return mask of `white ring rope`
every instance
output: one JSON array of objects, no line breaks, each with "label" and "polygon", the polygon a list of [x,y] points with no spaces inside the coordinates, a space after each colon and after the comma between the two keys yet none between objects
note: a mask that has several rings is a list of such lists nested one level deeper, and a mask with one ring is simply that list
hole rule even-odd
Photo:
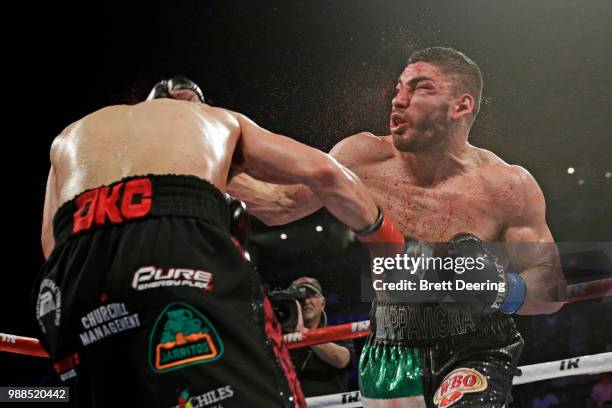
[{"label": "white ring rope", "polygon": [[[522,371],[522,375],[513,378],[513,384],[516,385],[556,378],[578,375],[589,374],[594,374],[612,371],[612,352],[584,356],[542,363],[523,366],[519,367]],[[355,407],[362,407],[359,390],[350,392],[313,397],[307,398],[306,401],[309,408],[329,408],[340,407],[344,408]]]}]

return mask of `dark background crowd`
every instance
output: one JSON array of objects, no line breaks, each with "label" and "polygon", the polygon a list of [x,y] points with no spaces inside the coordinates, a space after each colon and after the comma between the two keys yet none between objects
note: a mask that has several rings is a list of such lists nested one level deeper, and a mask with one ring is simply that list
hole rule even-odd
[{"label": "dark background crowd", "polygon": [[[5,37],[5,67],[9,69],[2,86],[9,110],[4,119],[16,128],[5,133],[5,174],[4,200],[9,206],[5,213],[5,271],[0,296],[0,332],[32,336],[39,335],[30,296],[32,282],[43,261],[39,240],[44,190],[49,164],[48,152],[52,139],[71,122],[106,105],[140,101],[158,79],[180,73],[197,81],[213,104],[245,113],[264,127],[326,151],[343,138],[361,130],[386,135],[391,95],[409,52],[428,46],[450,46],[466,53],[480,65],[485,80],[484,101],[470,138],[470,143],[493,151],[505,160],[525,167],[536,177],[547,199],[547,219],[556,241],[581,243],[578,249],[565,252],[563,260],[569,283],[609,276],[612,266],[612,141],[610,132],[612,59],[610,50],[612,3],[602,0],[577,1],[559,0],[492,2],[487,0],[451,1],[311,1],[180,1],[164,5],[107,2],[70,7],[55,3],[13,5],[4,15],[18,23]],[[368,319],[369,304],[361,302],[360,267],[368,255],[330,215],[323,211],[289,226],[268,228],[255,221],[251,253],[264,279],[273,287],[283,287],[300,275],[318,277],[326,291],[329,324]],[[527,344],[520,365],[612,351],[612,303],[598,300],[569,305],[553,316],[516,317]],[[609,387],[609,376],[579,376],[518,386],[514,388],[515,407],[590,407],[594,386]],[[41,359],[0,353],[0,385],[50,385],[57,381],[48,363]],[[355,371],[351,371],[351,386],[356,389]],[[363,343],[356,340],[357,356]]]}]

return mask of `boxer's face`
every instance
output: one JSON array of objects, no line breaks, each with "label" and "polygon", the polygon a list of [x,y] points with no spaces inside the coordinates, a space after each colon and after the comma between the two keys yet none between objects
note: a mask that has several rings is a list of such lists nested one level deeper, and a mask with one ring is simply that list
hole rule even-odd
[{"label": "boxer's face", "polygon": [[454,91],[452,78],[444,74],[434,65],[423,62],[417,62],[406,67],[399,78],[396,88],[396,94],[392,101],[392,110],[390,120],[390,129],[395,146],[398,150],[406,152],[415,152],[430,148],[445,140],[451,123],[450,108],[454,98]]}]

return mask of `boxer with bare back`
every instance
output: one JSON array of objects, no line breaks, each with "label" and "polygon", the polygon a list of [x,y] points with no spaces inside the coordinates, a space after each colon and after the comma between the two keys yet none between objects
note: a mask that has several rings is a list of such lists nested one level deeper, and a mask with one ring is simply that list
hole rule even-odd
[{"label": "boxer with bare back", "polygon": [[[360,387],[365,407],[445,407],[449,406],[500,407],[508,404],[512,381],[523,343],[510,314],[554,314],[561,306],[559,294],[564,292],[564,279],[558,264],[558,253],[545,219],[545,199],[535,179],[523,168],[508,164],[491,152],[471,145],[467,138],[479,109],[483,82],[479,67],[465,55],[453,49],[435,47],[413,52],[398,80],[390,117],[390,135],[378,137],[368,133],[356,134],[341,141],[329,153],[359,177],[375,196],[377,202],[395,221],[405,236],[410,251],[423,247],[417,243],[448,242],[456,256],[466,253],[484,255],[489,261],[477,279],[488,278],[505,283],[488,301],[455,308],[446,304],[401,304],[380,298],[374,301],[371,317],[371,333],[360,357]],[[283,224],[317,211],[321,204],[305,185],[280,186],[264,185],[245,176],[238,176],[229,186],[229,191],[246,202],[252,214],[269,224]],[[493,254],[485,243],[502,242],[502,249]]]},{"label": "boxer with bare back", "polygon": [[43,218],[42,239],[44,254],[48,259],[39,276],[36,293],[37,318],[43,332],[43,341],[61,378],[75,383],[72,397],[81,406],[197,407],[216,403],[226,407],[305,407],[305,402],[269,302],[260,289],[260,278],[244,258],[240,246],[230,235],[232,218],[224,192],[230,175],[242,172],[268,182],[305,183],[335,215],[356,230],[388,236],[391,225],[360,181],[328,155],[282,136],[266,131],[241,114],[206,105],[200,87],[182,76],[159,82],[144,103],[107,107],[88,115],[65,129],[53,142]]}]

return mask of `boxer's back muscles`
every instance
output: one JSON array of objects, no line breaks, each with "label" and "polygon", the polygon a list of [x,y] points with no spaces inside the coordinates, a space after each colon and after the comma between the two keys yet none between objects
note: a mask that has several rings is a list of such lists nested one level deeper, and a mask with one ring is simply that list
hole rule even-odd
[{"label": "boxer's back muscles", "polygon": [[74,123],[57,137],[51,148],[51,163],[55,173],[58,201],[60,205],[82,191],[112,182],[131,175],[158,174],[190,174],[208,180],[218,188],[224,191],[233,151],[239,136],[239,128],[237,120],[224,110],[210,107],[206,105],[168,99],[159,99],[131,106],[123,105],[108,107],[95,112]]},{"label": "boxer's back muscles", "polygon": [[239,121],[229,112],[206,105],[168,99],[159,99],[134,105],[122,105],[106,107],[82,118],[65,129],[53,142],[50,155],[51,164],[46,191],[41,240],[45,257],[49,255],[54,245],[52,226],[53,216],[61,205],[85,190],[107,184],[131,175],[162,174],[181,174],[194,175],[209,181],[224,192],[231,163],[232,155],[240,135]]}]

